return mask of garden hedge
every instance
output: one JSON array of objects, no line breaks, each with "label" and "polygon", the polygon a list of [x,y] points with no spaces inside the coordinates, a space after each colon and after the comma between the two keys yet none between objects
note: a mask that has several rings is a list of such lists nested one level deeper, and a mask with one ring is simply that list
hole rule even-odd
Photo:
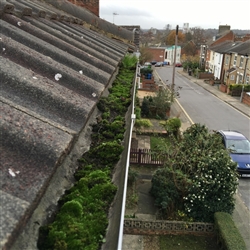
[{"label": "garden hedge", "polygon": [[247,250],[245,243],[237,227],[236,227],[231,215],[227,213],[223,212],[216,212],[214,215],[215,230],[216,230],[217,235],[219,243],[222,245],[223,249],[232,250]]}]

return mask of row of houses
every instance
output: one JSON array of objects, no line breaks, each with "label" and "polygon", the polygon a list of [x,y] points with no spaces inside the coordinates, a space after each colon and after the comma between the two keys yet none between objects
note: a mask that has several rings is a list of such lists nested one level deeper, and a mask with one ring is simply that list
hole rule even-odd
[{"label": "row of houses", "polygon": [[228,30],[221,34],[211,42],[201,46],[200,51],[200,67],[213,74],[214,78],[227,85],[234,84],[249,84],[250,70],[250,64],[249,60],[250,50],[250,40],[242,41],[236,41],[235,37],[232,31]]}]

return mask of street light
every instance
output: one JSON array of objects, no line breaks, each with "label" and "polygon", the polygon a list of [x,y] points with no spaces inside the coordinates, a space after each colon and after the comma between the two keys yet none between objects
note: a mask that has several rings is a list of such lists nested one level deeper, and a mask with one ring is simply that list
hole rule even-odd
[{"label": "street light", "polygon": [[174,56],[173,71],[172,78],[171,93],[171,101],[173,101],[174,97],[174,87],[175,73],[176,57],[177,44],[178,40],[178,31],[179,27],[177,24],[176,29],[175,44]]},{"label": "street light", "polygon": [[118,13],[114,12],[113,13],[113,25],[114,23],[114,19],[115,15],[120,15]]}]

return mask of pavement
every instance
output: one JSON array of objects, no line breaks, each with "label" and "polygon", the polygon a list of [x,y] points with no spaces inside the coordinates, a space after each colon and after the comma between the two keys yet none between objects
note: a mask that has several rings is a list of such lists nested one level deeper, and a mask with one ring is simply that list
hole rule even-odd
[{"label": "pavement", "polygon": [[[136,211],[126,211],[127,216],[132,213],[138,218],[150,219],[155,219],[156,209],[152,204],[153,202],[152,198],[149,193],[151,186],[151,181],[145,174],[141,182],[141,185],[138,185],[138,207]],[[230,105],[242,113],[249,117],[250,117],[250,107],[245,104],[240,102],[240,97],[233,97],[225,93],[221,92],[217,86],[213,86],[209,84],[204,82],[204,80],[198,79],[192,76],[190,76],[182,70],[178,70],[177,73],[181,74],[187,78],[191,81],[199,85],[226,103]],[[235,198],[236,202],[234,211],[232,216],[236,226],[239,230],[246,244],[248,250],[250,250],[250,212],[246,205],[243,202],[239,195],[236,192]],[[141,235],[124,235],[123,240],[123,249],[138,250],[145,250],[144,243],[144,237]],[[175,116],[178,115],[182,122],[181,130],[183,131],[192,124],[192,122],[188,115],[178,101],[177,99],[171,107],[171,116]],[[138,144],[138,148],[150,148],[150,136],[141,135],[137,135]],[[144,206],[145,203],[152,205]],[[154,77],[158,77],[157,73]]]}]

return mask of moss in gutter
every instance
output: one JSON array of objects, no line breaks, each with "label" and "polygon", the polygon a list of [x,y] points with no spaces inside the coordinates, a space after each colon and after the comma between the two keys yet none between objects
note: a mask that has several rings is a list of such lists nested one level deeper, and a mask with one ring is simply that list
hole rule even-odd
[{"label": "moss in gutter", "polygon": [[67,250],[65,249],[90,250],[99,249],[105,240],[105,235],[108,224],[108,210],[114,198],[117,188],[112,182],[112,172],[113,168],[118,161],[123,149],[121,143],[125,129],[125,121],[124,117],[131,102],[131,96],[130,94],[135,72],[135,70],[128,62],[125,56],[129,68],[124,68],[125,65],[120,69],[118,77],[114,82],[108,97],[102,97],[97,107],[104,113],[102,117],[93,128],[92,139],[92,144],[90,150],[82,156],[79,162],[79,170],[74,174],[77,181],[74,187],[67,191],[67,194],[60,199],[59,204],[59,209],[54,221],[50,224],[40,228],[40,233],[38,243],[38,249],[43,250]]}]

